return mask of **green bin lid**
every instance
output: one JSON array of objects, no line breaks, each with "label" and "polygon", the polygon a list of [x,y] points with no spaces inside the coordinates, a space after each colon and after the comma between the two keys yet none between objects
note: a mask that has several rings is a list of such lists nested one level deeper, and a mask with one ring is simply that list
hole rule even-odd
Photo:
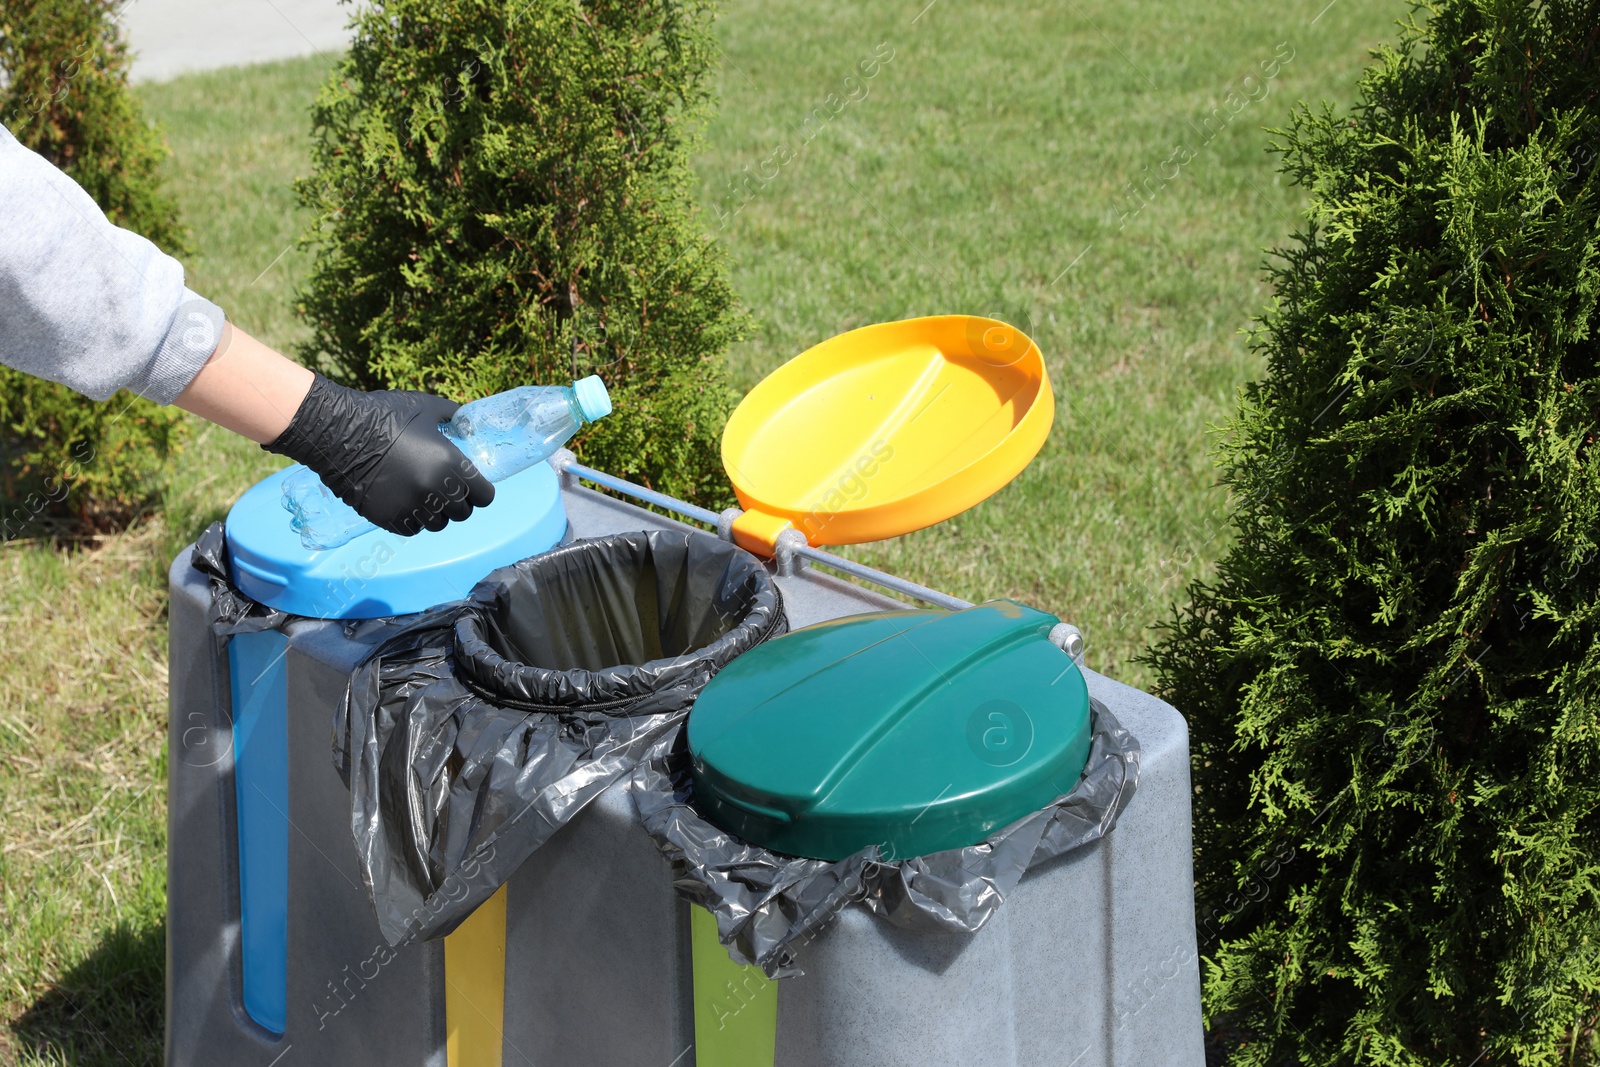
[{"label": "green bin lid", "polygon": [[746,841],[788,854],[836,861],[875,843],[889,860],[971,845],[1072,790],[1086,765],[1090,742],[1090,713],[1085,678],[1070,657],[1047,639],[1057,617],[1002,599],[959,611],[902,611],[848,617],[794,631],[745,653],[716,675],[699,697],[687,721],[697,808],[716,825]]}]

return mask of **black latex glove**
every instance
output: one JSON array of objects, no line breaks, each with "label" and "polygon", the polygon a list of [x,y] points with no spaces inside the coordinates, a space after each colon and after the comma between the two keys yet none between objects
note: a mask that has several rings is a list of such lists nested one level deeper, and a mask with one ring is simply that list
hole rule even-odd
[{"label": "black latex glove", "polygon": [[318,374],[287,429],[263,449],[290,457],[315,471],[332,491],[364,517],[386,531],[409,536],[426,529],[436,531],[494,500],[494,487],[470,459],[438,432],[438,424],[449,420],[459,405],[428,393],[409,391],[357,391],[340,386]]}]

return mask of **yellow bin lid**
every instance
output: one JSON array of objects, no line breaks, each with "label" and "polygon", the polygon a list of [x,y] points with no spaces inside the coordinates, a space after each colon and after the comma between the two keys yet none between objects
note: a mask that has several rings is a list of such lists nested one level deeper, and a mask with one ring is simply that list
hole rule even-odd
[{"label": "yellow bin lid", "polygon": [[929,526],[967,510],[1010,482],[1038,453],[1054,420],[1054,397],[1042,356],[1033,340],[1008,324],[987,318],[949,314],[862,327],[824,341],[791,360],[761,382],[744,399],[726,424],[721,447],[724,466],[745,512],[732,525],[737,544],[770,556],[779,533],[790,527],[800,530],[814,547],[885,539]]}]

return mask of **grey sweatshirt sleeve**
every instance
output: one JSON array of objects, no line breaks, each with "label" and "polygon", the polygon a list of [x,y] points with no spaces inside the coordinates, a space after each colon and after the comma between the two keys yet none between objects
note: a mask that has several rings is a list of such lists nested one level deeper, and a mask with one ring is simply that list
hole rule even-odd
[{"label": "grey sweatshirt sleeve", "polygon": [[29,374],[59,382],[94,399],[104,401],[122,387],[163,404],[170,404],[202,368],[222,336],[223,310],[185,287],[183,266],[140,235],[113,225],[84,191],[46,160],[22,146],[0,125],[0,362]]}]

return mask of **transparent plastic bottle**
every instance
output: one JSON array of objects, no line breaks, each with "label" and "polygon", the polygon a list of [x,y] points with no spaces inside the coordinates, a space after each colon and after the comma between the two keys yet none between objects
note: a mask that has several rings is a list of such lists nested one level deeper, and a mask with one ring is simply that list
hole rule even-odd
[{"label": "transparent plastic bottle", "polygon": [[[567,386],[524,386],[464,404],[439,431],[469,457],[491,482],[498,482],[548,458],[586,424],[603,417],[612,410],[607,388],[598,376],[590,376]],[[337,547],[377,528],[337,497],[310,468],[302,468],[283,481],[281,502],[291,516],[290,522],[305,548],[316,551]]]}]

